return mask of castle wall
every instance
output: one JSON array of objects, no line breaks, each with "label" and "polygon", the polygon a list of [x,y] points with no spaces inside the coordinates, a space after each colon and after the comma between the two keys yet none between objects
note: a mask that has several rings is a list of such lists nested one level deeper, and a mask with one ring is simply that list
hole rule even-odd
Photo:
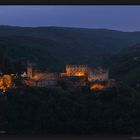
[{"label": "castle wall", "polygon": [[88,67],[85,65],[66,65],[66,75],[69,76],[83,76],[87,74],[88,72]]},{"label": "castle wall", "polygon": [[109,78],[109,71],[108,70],[100,69],[101,70],[96,69],[93,71],[89,71],[88,80],[89,81],[107,81]]},{"label": "castle wall", "polygon": [[[57,82],[60,77],[61,77],[73,78],[71,77],[80,78],[82,79],[76,79],[73,81],[80,85],[85,85],[87,82],[88,81],[92,83],[93,82],[101,82],[108,81],[109,77],[109,72],[108,70],[99,68],[100,69],[90,69],[88,66],[84,65],[66,65],[66,73],[59,73],[61,74],[46,72],[42,72],[32,71],[32,66],[33,65],[29,64],[27,70],[27,76],[36,83],[36,86],[43,87],[47,86],[51,86],[56,85]],[[73,79],[68,79],[71,80]],[[85,79],[87,80],[82,80]],[[35,84],[30,84],[33,85]]]}]

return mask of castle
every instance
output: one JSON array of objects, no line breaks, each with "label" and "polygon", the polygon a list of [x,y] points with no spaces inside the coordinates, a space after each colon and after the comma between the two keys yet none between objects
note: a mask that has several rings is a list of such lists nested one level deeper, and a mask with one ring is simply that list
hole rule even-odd
[{"label": "castle", "polygon": [[27,65],[27,71],[22,74],[19,76],[15,74],[3,75],[0,76],[0,91],[6,92],[5,91],[8,89],[12,88],[16,88],[20,87],[14,83],[14,79],[22,77],[21,78],[22,84],[20,84],[24,86],[37,87],[56,87],[60,85],[58,83],[61,81],[65,81],[67,84],[67,82],[76,87],[89,86],[90,89],[93,90],[101,90],[114,86],[114,81],[111,81],[111,79],[109,79],[109,70],[100,68],[94,69],[91,68],[86,65],[66,65],[66,68],[64,73],[55,73],[46,71],[44,72],[34,69],[34,65],[30,63],[30,64]]},{"label": "castle", "polygon": [[65,78],[65,80],[68,80],[72,82],[76,86],[84,86],[88,84],[91,88],[92,89],[102,89],[106,87],[106,84],[109,79],[109,70],[100,68],[96,69],[92,69],[86,65],[66,65],[65,73],[59,73],[43,72],[38,71],[34,70],[33,71],[33,66],[32,64],[28,64],[27,69],[27,74],[25,71],[22,75],[22,77],[26,78],[24,80],[25,84],[29,86],[45,87],[56,86],[59,79]]},{"label": "castle", "polygon": [[97,68],[99,69],[92,69],[90,68],[86,65],[66,65],[66,73],[61,73],[61,76],[76,76],[78,77],[83,76],[87,76],[89,82],[90,81],[107,81],[109,78],[109,70],[107,69]]}]

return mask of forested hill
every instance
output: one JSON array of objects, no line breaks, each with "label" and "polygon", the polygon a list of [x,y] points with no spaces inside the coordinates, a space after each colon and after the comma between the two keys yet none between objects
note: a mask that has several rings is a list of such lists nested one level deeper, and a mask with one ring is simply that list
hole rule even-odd
[{"label": "forested hill", "polygon": [[123,49],[121,52],[116,55],[112,61],[111,70],[112,75],[116,77],[119,77],[127,83],[131,85],[136,86],[136,84],[140,84],[140,44],[136,44],[136,45]]},{"label": "forested hill", "polygon": [[112,30],[102,29],[92,29],[74,28],[52,27],[37,27],[33,28],[29,27],[20,27],[4,26],[0,26],[0,52],[4,54],[13,59],[16,59],[24,61],[29,60],[44,68],[56,69],[62,69],[66,63],[73,64],[87,64],[91,66],[97,66],[105,64],[110,57],[111,56],[119,51],[124,48],[135,44],[140,42],[140,32],[124,32]]}]

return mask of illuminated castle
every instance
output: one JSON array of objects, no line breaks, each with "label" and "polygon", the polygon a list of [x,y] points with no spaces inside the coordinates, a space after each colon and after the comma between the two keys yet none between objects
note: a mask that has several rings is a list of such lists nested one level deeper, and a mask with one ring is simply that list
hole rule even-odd
[{"label": "illuminated castle", "polygon": [[109,80],[109,70],[100,68],[96,69],[92,69],[86,65],[66,65],[65,73],[55,73],[44,71],[46,72],[42,72],[34,70],[33,71],[33,66],[32,64],[28,64],[27,69],[27,74],[25,73],[23,74],[25,78],[26,76],[27,78],[25,81],[26,84],[30,86],[46,87],[51,86],[56,86],[58,80],[64,79],[67,81],[71,81],[71,84],[72,82],[74,86],[83,86],[90,85],[88,86],[92,89],[103,89],[107,87],[107,84]]},{"label": "illuminated castle", "polygon": [[[61,77],[66,77],[67,80],[73,80],[74,86],[75,85],[80,86],[89,85],[90,89],[95,90],[102,90],[108,87],[109,77],[109,70],[107,69],[97,68],[99,69],[92,69],[86,65],[66,65],[66,71],[65,73],[61,73]],[[72,79],[76,79],[74,80]]]},{"label": "illuminated castle", "polygon": [[13,81],[15,81],[19,78],[21,78],[23,85],[23,86],[27,86],[46,87],[55,87],[59,86],[62,81],[63,81],[75,87],[79,87],[86,86],[90,87],[91,90],[100,90],[104,89],[108,87],[113,87],[115,84],[115,82],[110,80],[109,77],[109,70],[100,68],[96,69],[92,69],[86,65],[66,65],[65,73],[56,73],[45,71],[44,72],[35,70],[34,68],[34,64],[29,63],[27,66],[27,71],[22,74],[21,73],[21,77],[16,74],[2,75],[1,73],[0,78],[0,91],[4,92],[11,88],[17,88],[21,86],[15,84]]},{"label": "illuminated castle", "polygon": [[88,67],[85,65],[66,65],[66,75],[69,76],[84,76],[88,74]]},{"label": "illuminated castle", "polygon": [[42,72],[38,71],[33,69],[34,64],[33,66],[33,64],[28,64],[27,67],[27,74],[25,71],[22,75],[22,77],[26,78],[24,80],[24,81],[26,85],[31,86],[36,86],[40,87],[53,86],[57,84],[58,74],[56,73],[46,72],[48,71]]},{"label": "illuminated castle", "polygon": [[83,76],[85,76],[89,79],[87,80],[91,82],[96,81],[107,81],[109,78],[109,70],[100,68],[96,69],[92,69],[90,68],[86,65],[66,65],[66,73],[63,73],[60,75],[65,76],[80,76],[78,77]]}]

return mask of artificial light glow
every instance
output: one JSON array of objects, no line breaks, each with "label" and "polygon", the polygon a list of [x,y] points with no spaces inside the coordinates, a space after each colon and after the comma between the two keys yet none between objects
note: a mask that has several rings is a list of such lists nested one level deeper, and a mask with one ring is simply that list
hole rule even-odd
[{"label": "artificial light glow", "polygon": [[85,76],[85,73],[83,72],[77,72],[76,71],[75,76]]},{"label": "artificial light glow", "polygon": [[10,75],[5,75],[1,77],[0,80],[0,91],[1,89],[4,93],[5,92],[7,88],[11,88],[12,86],[12,79]]},{"label": "artificial light glow", "polygon": [[98,83],[95,83],[91,85],[90,89],[93,90],[101,90],[105,89],[106,86],[102,84]]}]

